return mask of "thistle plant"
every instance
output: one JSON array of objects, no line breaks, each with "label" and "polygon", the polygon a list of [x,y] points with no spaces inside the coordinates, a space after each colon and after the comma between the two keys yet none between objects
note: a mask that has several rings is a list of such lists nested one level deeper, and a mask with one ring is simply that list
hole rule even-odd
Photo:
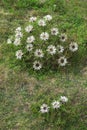
[{"label": "thistle plant", "polygon": [[[43,121],[44,121],[45,124],[53,124],[55,126],[62,126],[62,124],[60,124],[66,120],[65,118],[67,118],[69,113],[68,114],[68,110],[69,102],[68,104],[69,100],[68,97],[64,96],[59,96],[61,97],[55,100],[51,101],[45,103],[45,102],[41,104],[40,102],[39,106],[38,103],[32,107],[33,114],[36,114],[37,116],[37,118],[39,118]],[[38,105],[38,107],[36,106]],[[63,117],[64,116],[66,117]]]},{"label": "thistle plant", "polygon": [[54,19],[51,15],[47,15],[41,18],[37,17],[30,17],[29,22],[26,24],[24,28],[20,27],[18,27],[16,28],[14,36],[12,36],[7,39],[7,43],[10,44],[12,43],[15,48],[18,48],[16,52],[14,52],[15,58],[21,62],[21,60],[30,68],[34,70],[38,71],[42,69],[51,68],[57,69],[60,67],[64,67],[70,64],[70,59],[73,55],[78,49],[78,45],[76,41],[71,41],[68,37],[68,35],[63,32],[61,32],[59,28],[57,23],[55,23]]}]

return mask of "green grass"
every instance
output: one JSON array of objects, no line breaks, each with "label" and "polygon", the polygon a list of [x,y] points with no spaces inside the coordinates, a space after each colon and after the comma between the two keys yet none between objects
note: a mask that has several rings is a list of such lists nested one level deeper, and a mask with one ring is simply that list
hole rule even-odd
[{"label": "green grass", "polygon": [[[50,0],[43,4],[38,1],[34,0],[30,1],[28,0],[22,1],[24,0],[16,1],[6,0],[2,0],[0,4],[1,8],[0,9],[0,62],[0,117],[0,129],[3,130],[87,130],[87,61],[87,47],[86,43],[87,37],[87,4],[86,0],[80,1],[82,0],[67,0],[63,0],[58,2],[55,0]],[[74,39],[78,41],[80,45],[80,49],[79,54],[77,60],[77,56],[73,60],[73,66],[65,71],[57,72],[49,72],[35,73],[31,75],[32,72],[28,72],[27,68],[22,68],[17,64],[14,63],[14,59],[12,58],[14,55],[13,48],[11,48],[6,45],[6,41],[9,35],[13,34],[14,29],[19,25],[23,26],[28,19],[31,14],[38,15],[42,16],[49,13],[57,17],[58,22],[61,27],[61,30],[66,30],[69,35]],[[70,116],[66,122],[66,124],[60,128],[55,128],[54,124],[46,123],[32,111],[31,112],[31,108],[34,104],[36,106],[38,102],[43,102],[43,100],[49,99],[53,99],[60,95],[64,95],[63,94],[69,97],[71,104],[69,111],[70,111]],[[53,4],[57,4],[57,8],[53,8]],[[78,65],[77,63],[78,60]]]}]

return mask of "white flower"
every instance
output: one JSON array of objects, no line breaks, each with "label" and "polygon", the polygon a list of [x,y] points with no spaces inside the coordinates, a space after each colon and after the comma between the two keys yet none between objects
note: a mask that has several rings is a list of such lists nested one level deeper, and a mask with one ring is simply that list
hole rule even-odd
[{"label": "white flower", "polygon": [[21,27],[17,27],[19,28],[16,28],[15,33],[15,38],[19,38],[23,37],[23,33],[21,31]]},{"label": "white flower", "polygon": [[34,36],[29,36],[31,37],[28,37],[26,42],[29,43],[33,43],[35,40]]},{"label": "white flower", "polygon": [[78,49],[78,44],[76,42],[72,42],[69,46],[69,50],[73,52],[77,51]]},{"label": "white flower", "polygon": [[51,30],[51,34],[54,35],[58,35],[59,33],[58,28],[52,28]]},{"label": "white flower", "polygon": [[22,50],[18,50],[17,52],[16,50],[16,55],[17,59],[21,59],[23,55],[23,54]]},{"label": "white flower", "polygon": [[60,101],[64,103],[68,102],[68,98],[65,96],[61,96],[60,99]]},{"label": "white flower", "polygon": [[52,16],[51,15],[48,15],[44,16],[44,19],[47,21],[51,21],[52,20]]},{"label": "white flower", "polygon": [[55,109],[61,108],[60,107],[60,102],[59,101],[55,101],[52,103],[52,107]]},{"label": "white flower", "polygon": [[67,63],[67,59],[63,56],[58,59],[58,64],[61,66],[65,66]]},{"label": "white flower", "polygon": [[43,104],[40,108],[40,112],[43,113],[48,113],[49,111],[49,106],[47,104]]},{"label": "white flower", "polygon": [[65,42],[67,39],[67,35],[64,33],[60,35],[60,40],[61,42]]},{"label": "white flower", "polygon": [[46,22],[42,19],[41,18],[38,22],[39,27],[40,26],[44,26],[42,27],[46,26]]},{"label": "white flower", "polygon": [[27,51],[32,51],[33,47],[34,46],[30,43],[29,45],[28,43],[26,47]]},{"label": "white flower", "polygon": [[57,48],[58,53],[63,53],[64,51],[64,47],[60,45],[58,45]]},{"label": "white flower", "polygon": [[21,27],[17,27],[15,31],[15,33],[20,32],[22,30]]},{"label": "white flower", "polygon": [[8,39],[7,40],[7,44],[11,44],[12,43],[12,39],[10,38]]},{"label": "white flower", "polygon": [[35,61],[33,64],[33,68],[36,70],[40,70],[42,68],[42,64],[38,61]]},{"label": "white flower", "polygon": [[23,35],[22,32],[17,32],[15,35],[16,38],[20,38],[24,36]]},{"label": "white flower", "polygon": [[40,34],[40,39],[45,41],[49,39],[49,34],[46,32],[44,32]]},{"label": "white flower", "polygon": [[30,17],[29,22],[35,22],[37,19],[37,17]]},{"label": "white flower", "polygon": [[47,49],[47,50],[49,54],[54,55],[56,52],[56,47],[52,45],[49,45]]},{"label": "white flower", "polygon": [[16,38],[13,44],[17,46],[20,45],[21,40],[19,39],[21,38]]},{"label": "white flower", "polygon": [[55,4],[52,6],[57,7],[57,5]]},{"label": "white flower", "polygon": [[35,53],[34,53],[36,57],[38,57],[42,58],[44,55],[42,50],[40,49],[36,49]]},{"label": "white flower", "polygon": [[33,27],[34,26],[30,25],[26,27],[25,30],[25,31],[29,33],[30,32],[32,31]]}]

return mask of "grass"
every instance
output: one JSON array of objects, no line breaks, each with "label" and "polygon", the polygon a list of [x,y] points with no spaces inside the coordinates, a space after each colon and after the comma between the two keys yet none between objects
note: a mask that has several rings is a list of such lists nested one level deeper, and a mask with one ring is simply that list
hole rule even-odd
[{"label": "grass", "polygon": [[[86,127],[87,121],[87,61],[86,63],[87,57],[86,43],[87,29],[87,19],[86,15],[87,9],[87,2],[84,0],[83,1],[79,0],[69,0],[64,0],[59,4],[55,0],[47,1],[47,4],[42,4],[37,1],[33,0],[29,3],[27,0],[23,2],[23,1],[12,2],[8,0],[2,0],[1,4],[0,13],[1,17],[0,18],[0,54],[0,103],[1,101],[0,110],[0,129],[3,130],[59,130],[87,130],[87,125]],[[12,57],[14,54],[11,48],[6,45],[6,40],[8,36],[12,34],[14,29],[19,25],[24,25],[25,22],[28,21],[28,17],[32,14],[36,15],[43,15],[48,13],[51,13],[59,19],[59,24],[64,26],[62,26],[61,30],[66,30],[73,39],[77,39],[81,47],[81,48],[78,60],[79,60],[80,67],[76,66],[76,62],[73,62],[73,66],[68,73],[64,72],[56,72],[39,73],[41,74],[35,73],[32,76],[25,68],[21,69],[19,65],[15,65]],[[70,120],[61,128],[57,128],[52,124],[47,124],[43,122],[44,121],[31,111],[31,107],[39,102],[41,102],[46,99],[54,99],[58,95],[63,95],[63,94],[68,96],[71,101],[71,106],[70,110],[72,114],[70,116]],[[58,8],[54,9],[52,5],[56,3]]]}]

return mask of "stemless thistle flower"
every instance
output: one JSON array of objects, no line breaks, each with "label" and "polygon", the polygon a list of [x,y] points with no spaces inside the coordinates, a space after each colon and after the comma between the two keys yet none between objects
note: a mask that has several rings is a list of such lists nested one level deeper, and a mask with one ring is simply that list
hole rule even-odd
[{"label": "stemless thistle flower", "polygon": [[60,107],[60,102],[59,101],[55,101],[52,103],[52,107],[55,109],[61,108]]},{"label": "stemless thistle flower", "polygon": [[49,45],[47,49],[47,52],[52,55],[54,55],[56,52],[56,47],[53,45]]},{"label": "stemless thistle flower", "polygon": [[44,19],[47,21],[51,21],[52,20],[52,16],[51,15],[48,15],[44,16]]},{"label": "stemless thistle flower", "polygon": [[17,27],[15,31],[15,33],[20,32],[21,32],[22,28],[21,30],[21,27]]},{"label": "stemless thistle flower", "polygon": [[19,38],[23,37],[23,33],[22,32],[18,32],[15,34],[15,38]]},{"label": "stemless thistle flower", "polygon": [[58,45],[57,48],[57,50],[59,54],[64,52],[64,47],[60,45]]},{"label": "stemless thistle flower", "polygon": [[49,108],[50,108],[47,104],[43,104],[40,108],[40,112],[43,113],[48,113],[49,112]]},{"label": "stemless thistle flower", "polygon": [[49,39],[49,34],[46,32],[44,32],[40,34],[40,39],[45,41]]},{"label": "stemless thistle flower", "polygon": [[26,42],[29,43],[33,43],[35,40],[34,36],[29,36],[31,37],[28,37]]},{"label": "stemless thistle flower", "polygon": [[55,35],[55,36],[59,34],[58,28],[52,28],[51,31],[51,35]]},{"label": "stemless thistle flower", "polygon": [[44,55],[42,50],[40,49],[36,49],[35,53],[34,53],[36,57],[38,57],[42,58]]},{"label": "stemless thistle flower", "polygon": [[30,17],[29,22],[35,22],[37,19],[37,17]]},{"label": "stemless thistle flower", "polygon": [[17,59],[21,59],[23,55],[23,54],[22,50],[18,50],[17,52],[16,50],[16,57]]},{"label": "stemless thistle flower", "polygon": [[60,35],[60,40],[61,42],[65,42],[67,39],[67,35],[64,33]]},{"label": "stemless thistle flower", "polygon": [[44,26],[42,27],[46,26],[46,22],[42,19],[41,18],[38,22],[39,27],[40,26]]},{"label": "stemless thistle flower", "polygon": [[67,63],[67,58],[66,60],[65,56],[63,56],[58,59],[58,64],[61,66],[65,66]]},{"label": "stemless thistle flower", "polygon": [[78,44],[76,42],[72,42],[69,46],[69,50],[73,52],[77,51],[78,49]]},{"label": "stemless thistle flower", "polygon": [[33,27],[34,26],[30,25],[26,27],[25,30],[26,32],[30,33],[32,31]]},{"label": "stemless thistle flower", "polygon": [[61,102],[64,103],[68,102],[68,98],[65,96],[61,96],[60,99]]},{"label": "stemless thistle flower", "polygon": [[42,67],[42,65],[39,61],[35,61],[33,64],[34,71],[35,70],[40,70]]},{"label": "stemless thistle flower", "polygon": [[26,47],[27,51],[29,51],[29,52],[33,50],[33,46],[30,42],[30,44],[26,44],[28,45]]},{"label": "stemless thistle flower", "polygon": [[20,38],[16,38],[14,42],[12,43],[16,46],[20,45],[21,41]]},{"label": "stemless thistle flower", "polygon": [[11,44],[12,43],[12,39],[10,38],[8,39],[7,40],[7,44]]},{"label": "stemless thistle flower", "polygon": [[52,6],[55,8],[58,6],[55,4]]}]

